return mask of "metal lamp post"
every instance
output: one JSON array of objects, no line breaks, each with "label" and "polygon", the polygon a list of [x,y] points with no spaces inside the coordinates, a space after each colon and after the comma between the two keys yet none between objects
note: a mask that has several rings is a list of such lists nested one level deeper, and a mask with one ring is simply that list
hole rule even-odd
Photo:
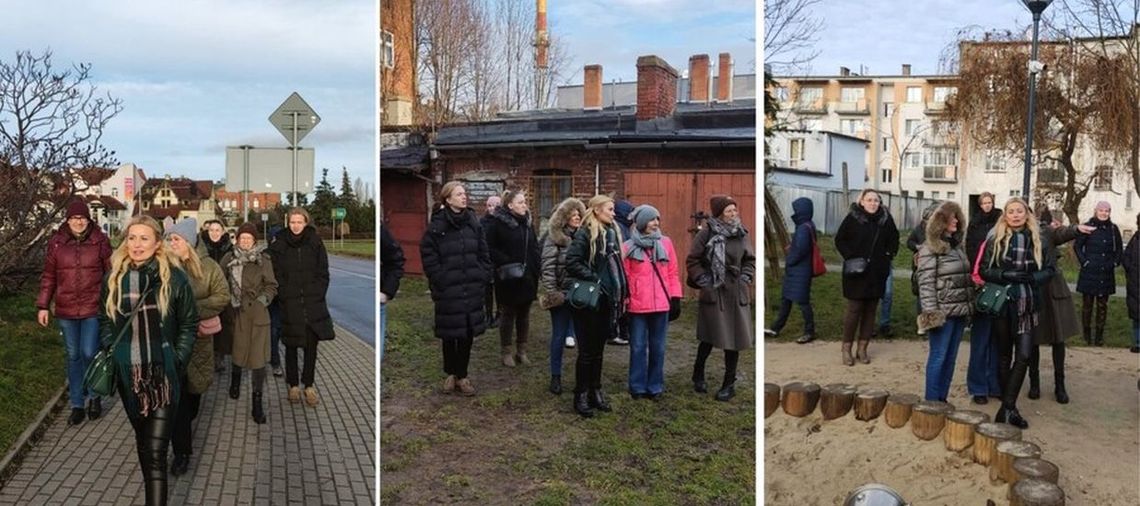
[{"label": "metal lamp post", "polygon": [[1033,21],[1032,50],[1028,66],[1029,72],[1029,95],[1028,118],[1024,165],[1024,176],[1022,188],[1022,197],[1028,204],[1030,196],[1030,182],[1032,163],[1032,153],[1036,96],[1036,84],[1037,76],[1044,66],[1037,61],[1038,53],[1038,28],[1042,12],[1051,4],[1053,0],[1022,0],[1032,13]]}]

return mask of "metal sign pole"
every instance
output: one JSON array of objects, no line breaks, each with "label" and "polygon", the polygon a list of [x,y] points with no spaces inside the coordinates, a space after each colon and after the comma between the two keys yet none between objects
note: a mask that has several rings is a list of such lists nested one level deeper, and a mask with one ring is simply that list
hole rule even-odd
[{"label": "metal sign pole", "polygon": [[293,207],[297,207],[298,203],[297,188],[297,148],[298,112],[294,111],[292,114],[292,146],[293,150],[292,157],[292,176],[293,182],[292,186],[293,196]]},{"label": "metal sign pole", "polygon": [[244,167],[243,201],[243,207],[244,211],[243,216],[243,223],[248,222],[249,210],[249,194],[250,190],[249,183],[249,150],[251,146],[246,145],[241,147],[243,151]]}]

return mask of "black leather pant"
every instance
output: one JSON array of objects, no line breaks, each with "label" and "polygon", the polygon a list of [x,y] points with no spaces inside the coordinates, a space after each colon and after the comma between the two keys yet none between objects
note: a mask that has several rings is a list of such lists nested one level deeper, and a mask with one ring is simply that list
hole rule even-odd
[{"label": "black leather pant", "polygon": [[595,311],[585,310],[573,310],[572,316],[579,349],[575,365],[575,394],[584,393],[591,389],[600,389],[603,364],[604,348],[607,340],[613,337],[613,329],[611,325],[612,310],[608,298],[602,297],[599,303],[599,310]]},{"label": "black leather pant", "polygon": [[[994,319],[994,333],[999,361],[999,381],[1003,389],[1002,407],[1014,408],[1027,372],[1030,356],[1035,345],[1032,332],[1026,333],[1017,333],[1017,315],[1014,310],[1009,310],[1002,316]],[[1011,302],[1007,307],[1013,305]]]},{"label": "black leather pant", "polygon": [[136,444],[140,467],[144,480],[146,504],[150,506],[167,505],[167,455],[173,429],[176,407],[171,404],[155,410],[145,417],[134,418],[130,420],[136,436]]},{"label": "black leather pant", "polygon": [[201,395],[189,393],[187,378],[184,376],[182,380],[181,399],[179,404],[171,438],[174,454],[192,455],[192,423],[199,413]]}]

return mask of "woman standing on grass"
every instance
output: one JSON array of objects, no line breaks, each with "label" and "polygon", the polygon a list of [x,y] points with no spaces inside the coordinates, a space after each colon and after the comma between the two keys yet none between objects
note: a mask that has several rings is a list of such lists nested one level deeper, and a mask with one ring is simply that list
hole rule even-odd
[{"label": "woman standing on grass", "polygon": [[804,320],[804,333],[795,341],[800,344],[809,343],[815,339],[815,326],[813,309],[811,303],[811,286],[813,278],[813,249],[816,243],[815,225],[813,221],[813,202],[804,196],[792,202],[793,214],[791,219],[796,226],[785,259],[785,275],[782,286],[781,305],[776,319],[771,328],[765,331],[766,336],[775,337],[783,330],[791,313],[793,303],[799,306]]},{"label": "woman standing on grass", "polygon": [[965,218],[960,206],[951,200],[940,205],[931,215],[925,227],[926,236],[917,252],[916,265],[920,310],[917,320],[919,330],[928,333],[930,346],[926,368],[925,400],[946,402],[953,376],[958,348],[968,320],[973,313],[974,289],[970,276],[972,265],[965,252],[962,241],[964,236]]},{"label": "woman standing on grass", "polygon": [[111,258],[111,270],[102,289],[103,310],[100,315],[100,336],[103,347],[114,346],[111,350],[119,394],[126,414],[134,430],[147,505],[165,505],[167,501],[167,453],[181,392],[186,386],[182,381],[194,346],[200,320],[190,280],[162,241],[159,223],[149,216],[137,216],[129,222],[124,239]]},{"label": "woman standing on grass", "polygon": [[474,338],[486,331],[485,288],[491,279],[491,263],[486,241],[477,216],[467,205],[466,189],[456,180],[443,185],[438,196],[439,205],[432,214],[431,221],[420,243],[421,258],[434,304],[434,330],[442,345],[445,377],[442,392],[448,394],[457,391],[466,396],[475,395],[476,391],[467,375]]},{"label": "woman standing on grass", "polygon": [[579,199],[572,197],[565,200],[556,207],[549,221],[549,230],[539,242],[542,244],[540,305],[550,311],[552,326],[549,346],[550,358],[550,384],[547,390],[556,395],[560,395],[562,391],[561,379],[563,347],[572,348],[576,345],[571,309],[566,302],[567,283],[566,268],[566,252],[575,233],[581,225],[586,209]]},{"label": "woman standing on grass", "polygon": [[212,383],[213,334],[220,330],[220,313],[229,303],[229,292],[225,276],[218,264],[208,257],[199,258],[196,248],[198,240],[196,229],[197,224],[195,218],[185,218],[166,232],[171,252],[178,259],[189,279],[200,319],[194,348],[181,381],[184,386],[175,419],[172,437],[174,456],[170,471],[173,476],[180,476],[188,471],[189,458],[192,453],[192,437],[191,426],[199,411],[201,396]]},{"label": "woman standing on grass", "polygon": [[[99,348],[99,321],[100,287],[105,275],[110,269],[111,248],[109,239],[91,219],[87,204],[77,200],[68,205],[66,219],[48,241],[39,293],[36,303],[38,310],[37,319],[40,326],[47,327],[49,323],[53,298],[55,303],[54,311],[64,338],[68,361],[67,372],[71,410],[68,425],[80,424],[86,416],[93,420],[100,416],[102,410],[100,398],[85,391],[83,384],[84,373]],[[90,401],[84,410],[88,396]]]},{"label": "woman standing on grass", "polygon": [[[1083,335],[1087,344],[1103,346],[1104,330],[1107,314],[1108,299],[1116,290],[1114,269],[1120,264],[1124,248],[1120,230],[1111,220],[1111,206],[1107,201],[1100,201],[1095,208],[1095,214],[1085,224],[1096,229],[1091,234],[1078,237],[1075,244],[1075,251],[1081,267],[1077,283],[1077,291],[1083,295],[1082,314]],[[1094,304],[1096,308],[1095,334],[1090,334]]]},{"label": "woman standing on grass", "polygon": [[1003,404],[995,416],[995,423],[1007,422],[1023,429],[1029,426],[1017,409],[1016,404],[1026,374],[1030,354],[1034,345],[1034,329],[1039,324],[1043,287],[1055,273],[1054,260],[1055,256],[1047,237],[1040,232],[1038,223],[1022,199],[1014,197],[1007,202],[1003,217],[995,227],[992,235],[986,242],[981,274],[985,281],[1008,287],[1008,297],[1001,314],[994,318],[994,331],[999,359],[999,380],[1003,387]]},{"label": "woman standing on grass", "polygon": [[694,238],[687,260],[688,285],[700,290],[696,335],[700,342],[692,376],[694,391],[706,394],[705,363],[713,348],[724,349],[725,370],[722,384],[715,397],[719,401],[728,401],[734,396],[739,352],[752,347],[753,339],[752,283],[755,273],[755,257],[747,231],[741,222],[737,203],[728,195],[713,195],[710,200],[711,216]]},{"label": "woman standing on grass", "polygon": [[[326,299],[330,277],[327,251],[306,210],[295,206],[286,213],[287,228],[281,231],[269,249],[273,262],[274,273],[278,284],[277,295],[281,310],[281,340],[286,346],[285,366],[289,401],[295,404],[301,401],[302,395],[299,380],[305,384],[303,395],[307,406],[316,406],[320,400],[314,383],[319,341],[335,339],[335,334]],[[298,371],[298,349],[304,350],[303,370]]]},{"label": "woman standing on grass", "polygon": [[680,308],[682,289],[679,278],[678,259],[671,240],[661,232],[660,211],[649,205],[640,205],[630,215],[630,238],[623,243],[624,268],[628,276],[630,296],[629,313],[630,337],[630,362],[628,388],[632,399],[646,398],[658,400],[664,393],[664,358],[667,332],[671,307]]},{"label": "woman standing on grass", "polygon": [[835,236],[835,245],[844,262],[842,282],[843,294],[847,301],[843,324],[842,362],[848,366],[854,365],[855,359],[851,354],[852,347],[858,332],[858,346],[856,356],[861,363],[870,364],[868,348],[875,321],[875,308],[885,292],[885,284],[899,246],[899,232],[891,216],[882,208],[880,195],[872,189],[863,189],[858,202],[851,205],[850,211],[841,224]]},{"label": "woman standing on grass", "polygon": [[529,339],[530,307],[536,298],[540,266],[540,246],[532,228],[525,192],[519,190],[507,190],[503,196],[503,203],[494,210],[484,232],[495,276],[494,282],[495,296],[499,304],[501,359],[504,366],[529,365],[530,361],[526,353],[526,344]]},{"label": "woman standing on grass", "polygon": [[233,361],[229,394],[231,398],[238,400],[243,369],[251,369],[252,391],[252,403],[251,416],[258,425],[266,423],[263,402],[263,390],[266,377],[270,338],[270,321],[268,306],[278,292],[278,283],[275,277],[273,264],[263,245],[257,245],[256,227],[249,222],[239,228],[237,235],[237,247],[223,258],[222,265],[225,269],[229,283],[230,305],[235,312],[233,330]]},{"label": "woman standing on grass", "polygon": [[582,227],[576,231],[566,254],[567,283],[596,288],[600,293],[595,306],[573,307],[573,316],[576,335],[579,341],[579,351],[576,363],[574,409],[581,417],[592,417],[595,409],[607,413],[612,410],[602,391],[601,380],[605,342],[615,335],[618,321],[625,309],[629,296],[628,284],[621,257],[622,236],[615,219],[613,198],[603,195],[596,195],[589,202]]}]

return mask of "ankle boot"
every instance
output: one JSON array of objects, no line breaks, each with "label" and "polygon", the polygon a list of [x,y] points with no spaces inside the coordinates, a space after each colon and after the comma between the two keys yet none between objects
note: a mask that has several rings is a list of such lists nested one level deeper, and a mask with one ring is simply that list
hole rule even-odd
[{"label": "ankle boot", "polygon": [[735,383],[733,382],[722,385],[721,389],[716,393],[715,398],[719,401],[726,402],[733,398],[735,394]]},{"label": "ankle boot", "polygon": [[1064,380],[1065,374],[1064,367],[1065,355],[1064,342],[1053,345],[1053,359],[1055,374],[1055,397],[1057,402],[1061,404],[1067,404],[1070,400],[1065,388]]},{"label": "ankle boot", "polygon": [[517,365],[531,365],[531,362],[527,356],[526,351],[526,343],[522,341],[516,342],[516,352],[515,357]]},{"label": "ankle boot", "polygon": [[612,412],[611,406],[608,403],[603,394],[602,389],[598,388],[592,388],[589,392],[588,404],[592,408],[605,412]]},{"label": "ankle boot", "polygon": [[266,416],[263,407],[263,393],[259,391],[255,391],[252,395],[252,410],[251,415],[256,424],[266,424]]},{"label": "ankle boot", "polygon": [[242,373],[240,369],[235,368],[231,373],[231,380],[229,390],[229,396],[233,399],[238,399],[240,395],[240,388]]},{"label": "ankle boot", "polygon": [[1094,341],[1094,345],[1099,347],[1104,345],[1103,336],[1104,338],[1104,327],[1097,327],[1095,333]]},{"label": "ankle boot", "polygon": [[1029,426],[1028,422],[1022,417],[1016,407],[1011,407],[1006,410],[1007,418],[1007,423],[1016,427],[1023,429],[1027,429]]},{"label": "ankle boot", "polygon": [[593,409],[590,407],[586,392],[575,392],[574,397],[574,403],[573,403],[575,411],[581,416],[587,418],[592,417],[594,413]]},{"label": "ankle boot", "polygon": [[515,363],[513,350],[511,346],[503,346],[501,350],[502,364],[507,367],[515,367]]},{"label": "ankle boot", "polygon": [[853,366],[856,360],[851,356],[852,347],[853,343],[849,342],[842,342],[842,361],[844,365],[849,366]]},{"label": "ankle boot", "polygon": [[861,363],[866,364],[870,363],[869,355],[867,349],[869,344],[869,340],[860,340],[858,341],[856,357]]},{"label": "ankle boot", "polygon": [[1040,398],[1040,380],[1039,369],[1032,360],[1031,360],[1028,372],[1030,386],[1028,392],[1028,398],[1035,400]]},{"label": "ankle boot", "polygon": [[549,390],[552,394],[559,395],[562,393],[561,379],[561,375],[552,375],[550,381]]},{"label": "ankle boot", "polygon": [[693,388],[696,393],[707,393],[707,383],[705,379],[705,362],[698,359],[696,363],[695,361],[693,373],[691,379],[693,383]]}]

